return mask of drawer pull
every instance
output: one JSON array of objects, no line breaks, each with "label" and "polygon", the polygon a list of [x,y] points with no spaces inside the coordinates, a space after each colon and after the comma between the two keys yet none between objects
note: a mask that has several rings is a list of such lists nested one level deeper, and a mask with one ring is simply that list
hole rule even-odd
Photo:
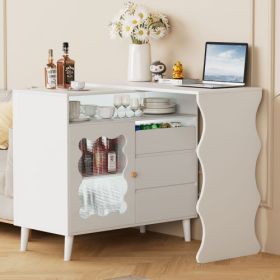
[{"label": "drawer pull", "polygon": [[136,178],[138,174],[137,173],[136,171],[132,171],[131,173],[131,177],[134,178]]}]

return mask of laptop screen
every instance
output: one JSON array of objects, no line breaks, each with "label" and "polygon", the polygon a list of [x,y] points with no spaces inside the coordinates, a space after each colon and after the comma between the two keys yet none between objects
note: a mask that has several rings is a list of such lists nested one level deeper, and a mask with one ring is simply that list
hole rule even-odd
[{"label": "laptop screen", "polygon": [[247,59],[248,49],[248,44],[244,43],[225,43],[207,42],[205,48],[205,57],[204,64],[203,81],[211,81],[231,83],[245,83],[245,75]]}]

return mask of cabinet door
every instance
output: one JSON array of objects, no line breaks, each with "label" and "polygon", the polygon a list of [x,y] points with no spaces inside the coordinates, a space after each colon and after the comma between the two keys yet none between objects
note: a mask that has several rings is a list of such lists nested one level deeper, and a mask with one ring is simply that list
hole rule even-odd
[{"label": "cabinet door", "polygon": [[134,169],[135,161],[135,138],[134,125],[118,123],[111,121],[107,121],[95,123],[69,124],[69,231],[72,234],[84,233],[98,231],[130,225],[135,222],[135,195],[134,180],[130,175]]}]

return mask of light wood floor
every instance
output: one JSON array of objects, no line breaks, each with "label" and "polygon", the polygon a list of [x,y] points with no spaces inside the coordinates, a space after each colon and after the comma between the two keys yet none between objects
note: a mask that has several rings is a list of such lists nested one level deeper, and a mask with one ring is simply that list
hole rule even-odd
[{"label": "light wood floor", "polygon": [[39,232],[32,232],[32,240],[29,244],[29,252],[19,253],[19,228],[9,225],[0,223],[0,279],[10,280],[23,279],[33,280],[44,279],[68,279],[73,280],[96,279],[109,279],[128,275],[143,276],[152,279],[171,280],[184,279],[198,280],[202,279],[215,280],[280,280],[280,257],[264,254],[203,265],[195,263],[195,256],[199,246],[199,242],[185,243],[182,238],[175,237],[149,232],[142,236],[136,229],[122,230],[85,235],[76,237],[73,250],[73,262],[63,262],[63,237]]}]

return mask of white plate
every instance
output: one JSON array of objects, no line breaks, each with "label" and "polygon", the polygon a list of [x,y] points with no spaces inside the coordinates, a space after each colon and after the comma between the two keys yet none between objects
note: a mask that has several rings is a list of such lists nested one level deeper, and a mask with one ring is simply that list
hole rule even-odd
[{"label": "white plate", "polygon": [[90,117],[88,116],[84,116],[76,119],[70,119],[70,122],[80,122],[89,121],[90,119]]},{"label": "white plate", "polygon": [[76,92],[83,91],[88,91],[91,89],[87,88],[79,89],[74,89],[70,87],[67,89],[70,91],[78,91]]},{"label": "white plate", "polygon": [[143,112],[145,113],[143,114],[169,114],[174,113],[176,112],[176,108],[174,107],[172,108],[167,108],[159,109],[155,109],[145,108]]},{"label": "white plate", "polygon": [[145,103],[145,108],[150,109],[161,109],[172,108],[176,106],[176,104],[174,103],[166,103],[168,104],[162,103]]},{"label": "white plate", "polygon": [[144,98],[144,103],[169,103],[170,101],[170,99],[168,98]]}]

